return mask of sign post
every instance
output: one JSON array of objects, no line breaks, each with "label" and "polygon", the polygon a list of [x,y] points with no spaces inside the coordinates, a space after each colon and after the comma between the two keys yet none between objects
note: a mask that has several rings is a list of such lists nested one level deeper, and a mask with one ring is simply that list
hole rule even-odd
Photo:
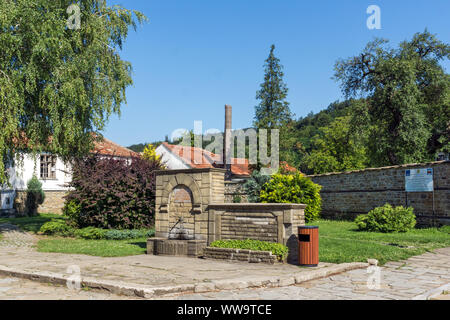
[{"label": "sign post", "polygon": [[432,192],[432,206],[433,218],[435,214],[434,201],[434,191],[433,172],[433,168],[422,168],[420,169],[411,169],[405,170],[405,184],[406,202],[406,206],[408,206],[408,200],[407,192]]}]

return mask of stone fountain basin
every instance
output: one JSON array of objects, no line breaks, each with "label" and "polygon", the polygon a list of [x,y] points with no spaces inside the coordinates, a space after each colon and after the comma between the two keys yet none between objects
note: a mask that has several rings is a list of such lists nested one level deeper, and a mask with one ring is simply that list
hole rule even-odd
[{"label": "stone fountain basin", "polygon": [[147,254],[154,255],[182,256],[198,257],[203,255],[203,250],[207,245],[206,240],[175,240],[164,238],[149,238],[147,241]]}]

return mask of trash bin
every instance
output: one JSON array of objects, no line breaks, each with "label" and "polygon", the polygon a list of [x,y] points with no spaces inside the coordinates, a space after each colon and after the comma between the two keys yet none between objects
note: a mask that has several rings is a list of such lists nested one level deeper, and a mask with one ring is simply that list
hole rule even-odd
[{"label": "trash bin", "polygon": [[298,228],[299,256],[299,265],[304,266],[312,267],[316,267],[319,263],[319,226],[302,226]]}]

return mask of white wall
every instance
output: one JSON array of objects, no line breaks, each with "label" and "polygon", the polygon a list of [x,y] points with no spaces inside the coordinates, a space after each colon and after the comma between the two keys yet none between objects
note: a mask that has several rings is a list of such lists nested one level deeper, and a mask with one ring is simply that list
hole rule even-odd
[{"label": "white wall", "polygon": [[190,167],[186,164],[178,157],[171,153],[164,145],[161,145],[155,150],[156,154],[161,156],[162,162],[166,167],[166,168],[171,170],[184,169],[189,169]]},{"label": "white wall", "polygon": [[26,190],[28,181],[32,178],[33,174],[39,179],[42,184],[43,191],[58,191],[69,190],[65,185],[72,180],[70,163],[66,165],[60,158],[57,158],[56,165],[56,179],[52,179],[44,180],[40,179],[40,160],[39,156],[34,157],[28,154],[23,156],[22,160],[20,160],[20,156],[16,159],[16,163],[15,167],[9,170],[10,182],[13,190]]},{"label": "white wall", "polygon": [[15,191],[7,190],[9,191],[0,191],[0,210],[6,210],[13,209],[13,205],[15,196]]}]

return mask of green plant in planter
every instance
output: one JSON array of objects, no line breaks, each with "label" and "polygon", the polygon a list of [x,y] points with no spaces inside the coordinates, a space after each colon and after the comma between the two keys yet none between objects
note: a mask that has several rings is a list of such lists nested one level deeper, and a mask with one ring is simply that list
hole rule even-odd
[{"label": "green plant in planter", "polygon": [[271,251],[275,255],[276,255],[279,261],[283,261],[287,257],[288,253],[288,247],[282,244],[278,243],[269,242],[250,239],[245,240],[217,240],[211,243],[210,247],[222,248],[241,249],[259,251]]},{"label": "green plant in planter", "polygon": [[45,198],[45,194],[42,189],[42,184],[39,180],[34,174],[33,177],[28,181],[27,186],[27,195],[26,202],[29,216],[30,215],[36,215],[37,213],[38,206],[44,202]]}]

